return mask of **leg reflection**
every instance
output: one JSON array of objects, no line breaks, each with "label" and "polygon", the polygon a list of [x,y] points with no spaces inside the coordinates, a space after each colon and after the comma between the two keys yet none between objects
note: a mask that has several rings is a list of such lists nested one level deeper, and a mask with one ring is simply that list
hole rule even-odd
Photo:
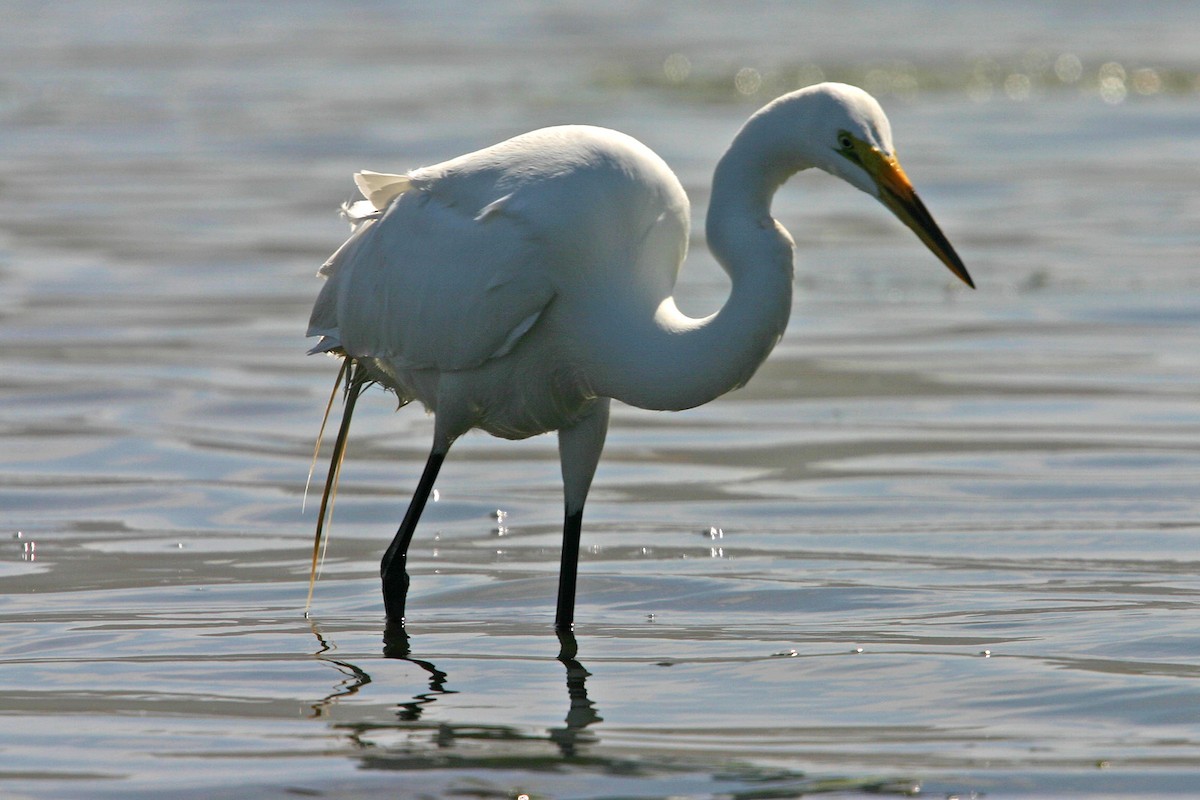
[{"label": "leg reflection", "polygon": [[[363,762],[368,768],[387,769],[428,768],[434,764],[427,756],[413,750],[412,732],[426,732],[432,737],[428,740],[438,751],[454,748],[461,739],[484,743],[488,761],[506,752],[506,743],[551,742],[564,759],[580,756],[586,746],[596,744],[600,738],[588,728],[602,719],[588,696],[586,682],[590,674],[577,659],[578,645],[570,632],[559,633],[560,648],[557,659],[565,668],[569,704],[563,725],[542,732],[521,727],[475,721],[465,724],[429,719],[428,710],[440,697],[458,692],[447,688],[448,675],[429,661],[413,657],[411,639],[402,626],[390,624],[384,631],[383,655],[387,658],[405,661],[418,667],[428,676],[428,689],[395,706],[396,722],[382,723],[368,719],[335,723],[333,727],[348,736],[362,751]],[[337,648],[324,638],[313,622],[312,629],[320,647],[313,656],[332,666],[345,676],[324,699],[312,705],[314,717],[332,716],[329,709],[341,698],[353,695],[372,682],[372,677],[359,667],[329,655]],[[404,744],[392,752],[392,747],[377,740],[387,738],[392,731],[404,733]]]},{"label": "leg reflection", "polygon": [[389,622],[384,632],[384,646],[383,655],[387,658],[407,661],[423,669],[429,676],[429,692],[415,695],[411,701],[398,704],[397,716],[401,721],[412,722],[420,718],[426,706],[436,701],[439,695],[454,694],[456,691],[446,689],[447,674],[428,661],[412,658],[410,637],[403,626]]},{"label": "leg reflection", "polygon": [[570,631],[559,631],[560,651],[557,659],[566,667],[566,681],[569,700],[569,706],[565,721],[565,727],[549,729],[549,737],[559,748],[564,757],[576,756],[580,745],[597,743],[598,738],[594,733],[584,730],[589,726],[602,720],[587,693],[586,680],[591,674],[576,659],[578,647],[575,637]]},{"label": "leg reflection", "polygon": [[314,657],[334,667],[346,677],[334,687],[334,691],[327,695],[321,700],[311,705],[312,712],[311,717],[316,718],[324,716],[330,707],[336,703],[340,698],[354,695],[363,687],[371,682],[371,676],[360,668],[348,662],[330,657],[328,654],[335,649],[324,637],[314,622],[310,620],[311,629],[318,643],[318,650],[314,653]]}]

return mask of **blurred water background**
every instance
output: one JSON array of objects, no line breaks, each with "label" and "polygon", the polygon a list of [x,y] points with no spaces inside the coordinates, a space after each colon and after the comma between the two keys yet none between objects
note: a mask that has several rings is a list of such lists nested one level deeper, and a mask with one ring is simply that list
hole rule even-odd
[{"label": "blurred water background", "polygon": [[[1178,2],[773,2],[243,3],[178,0],[132,5],[83,0],[0,6],[0,795],[11,798],[714,797],[878,796],[1099,797],[1194,796],[1200,783],[1200,88],[1200,9]],[[748,388],[682,415],[618,408],[584,526],[576,658],[561,658],[552,628],[561,502],[553,437],[513,444],[473,435],[456,446],[412,550],[409,639],[384,645],[376,561],[398,522],[429,445],[431,420],[375,391],[361,402],[312,619],[302,614],[315,503],[302,513],[305,476],[335,362],[303,354],[317,267],[347,233],[335,207],[353,196],[353,170],[404,171],[543,125],[587,121],[638,136],[676,168],[702,220],[711,168],[743,118],[776,94],[824,78],[859,83],[878,95],[890,114],[903,164],[980,285],[966,291],[880,206],[829,177],[801,175],[779,195],[775,212],[799,243],[795,315],[784,341]],[[720,304],[727,286],[696,233],[680,291],[685,309],[704,314]]]}]

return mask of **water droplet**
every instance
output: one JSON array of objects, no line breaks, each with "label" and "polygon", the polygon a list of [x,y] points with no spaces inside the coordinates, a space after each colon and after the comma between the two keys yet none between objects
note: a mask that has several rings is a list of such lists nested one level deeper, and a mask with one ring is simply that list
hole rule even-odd
[{"label": "water droplet", "polygon": [[981,651],[979,655],[985,658],[989,658],[991,656],[991,652],[990,649],[986,649]]},{"label": "water droplet", "polygon": [[788,650],[780,651],[772,654],[773,657],[796,657],[798,654],[795,649],[790,649]]},{"label": "water droplet", "polygon": [[506,519],[509,513],[501,509],[497,509],[493,514],[494,518],[498,521],[502,521]]},{"label": "water droplet", "polygon": [[431,501],[437,503],[440,499],[440,493],[436,488],[431,491]]},{"label": "water droplet", "polygon": [[856,654],[860,654],[864,652],[864,650],[861,646],[857,646],[853,648],[851,652]]},{"label": "water droplet", "polygon": [[723,538],[723,530],[718,527],[709,527],[709,528],[701,532],[701,535],[707,537],[711,540],[719,539]]},{"label": "water droplet", "polygon": [[23,536],[23,532],[19,531],[12,535],[14,539],[21,539]]}]

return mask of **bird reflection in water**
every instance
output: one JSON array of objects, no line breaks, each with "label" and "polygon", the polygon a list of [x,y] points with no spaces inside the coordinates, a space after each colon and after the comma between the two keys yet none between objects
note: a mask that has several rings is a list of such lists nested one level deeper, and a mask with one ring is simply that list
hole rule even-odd
[{"label": "bird reflection in water", "polygon": [[[580,754],[580,747],[597,743],[599,738],[587,728],[603,720],[588,695],[586,682],[591,673],[577,660],[578,644],[572,632],[560,632],[558,636],[560,647],[557,659],[565,667],[568,709],[562,726],[549,728],[544,735],[534,735],[514,727],[497,726],[482,732],[479,725],[457,726],[451,723],[433,723],[433,743],[438,750],[453,748],[459,739],[524,742],[542,740],[553,743],[563,758],[573,758]],[[421,764],[413,762],[411,749],[405,748],[404,757],[398,760],[378,752],[380,747],[369,740],[369,735],[382,729],[405,731],[425,729],[431,725],[421,718],[440,697],[458,693],[446,687],[450,676],[430,661],[412,657],[411,637],[402,626],[388,626],[384,633],[383,657],[409,662],[428,674],[428,688],[396,706],[396,725],[386,725],[365,721],[334,724],[334,728],[346,732],[355,745],[372,752],[365,765],[377,768],[420,768]],[[313,623],[312,631],[319,645],[314,657],[331,665],[344,676],[329,694],[312,705],[312,719],[328,716],[330,708],[344,698],[353,696],[373,681],[370,674],[360,667],[344,659],[333,658],[330,654],[336,649]]]},{"label": "bird reflection in water", "polygon": [[574,634],[569,631],[559,631],[560,651],[557,659],[566,667],[566,684],[570,703],[563,728],[550,729],[549,738],[556,743],[564,757],[576,756],[578,746],[582,744],[593,744],[599,740],[594,733],[584,730],[589,726],[602,720],[587,693],[586,680],[591,675],[576,658],[578,647]]},{"label": "bird reflection in water", "polygon": [[354,664],[328,656],[336,648],[328,642],[315,623],[310,620],[311,630],[319,645],[318,649],[314,654],[315,658],[331,665],[346,677],[334,686],[332,692],[311,706],[312,712],[309,717],[318,718],[326,716],[330,708],[342,698],[355,695],[365,686],[372,682],[369,674]]},{"label": "bird reflection in water", "polygon": [[419,720],[426,706],[435,702],[439,695],[454,694],[456,691],[446,689],[447,674],[428,661],[412,658],[410,637],[403,627],[389,625],[384,634],[384,644],[383,655],[387,658],[406,661],[419,667],[429,675],[429,691],[415,695],[411,701],[398,704],[397,718],[405,722],[414,722]]}]

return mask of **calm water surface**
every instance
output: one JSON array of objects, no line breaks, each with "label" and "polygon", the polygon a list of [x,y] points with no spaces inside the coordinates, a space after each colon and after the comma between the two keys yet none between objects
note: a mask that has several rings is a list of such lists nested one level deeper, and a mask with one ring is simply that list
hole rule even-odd
[{"label": "calm water surface", "polygon": [[[875,4],[541,3],[339,6],[180,2],[114,12],[109,3],[6,4],[0,45],[0,469],[0,796],[22,798],[518,797],[783,798],[811,794],[1023,797],[1194,796],[1200,786],[1200,194],[1200,15],[1184,3],[1156,3]],[[547,123],[588,122],[626,129],[676,166],[702,219],[711,166],[743,118],[776,93],[824,77],[860,82],[882,96],[907,169],[980,285],[964,291],[882,207],[823,176],[800,176],[779,195],[775,211],[799,242],[796,313],[784,341],[747,389],[682,415],[617,408],[585,529],[576,656],[562,655],[551,629],[558,562],[560,489],[553,437],[512,444],[474,435],[456,446],[412,550],[409,636],[384,642],[376,566],[423,464],[432,422],[377,391],[362,403],[311,620],[303,612],[314,501],[302,512],[311,447],[336,364],[302,354],[316,268],[345,235],[335,205],[351,196],[354,169],[402,171]],[[680,302],[695,314],[714,310],[727,290],[697,231]]]}]

